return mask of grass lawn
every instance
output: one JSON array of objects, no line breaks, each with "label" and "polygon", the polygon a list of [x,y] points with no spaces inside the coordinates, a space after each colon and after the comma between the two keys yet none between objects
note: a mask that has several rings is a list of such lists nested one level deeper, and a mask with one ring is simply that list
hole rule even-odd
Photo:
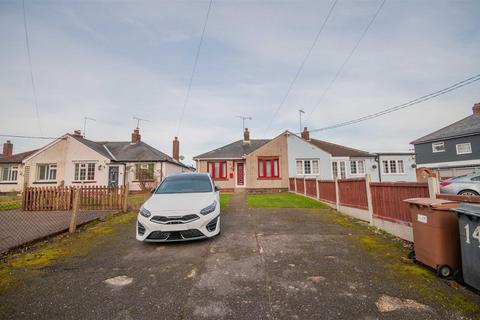
[{"label": "grass lawn", "polygon": [[149,191],[145,193],[130,194],[129,193],[127,203],[128,201],[128,206],[131,210],[135,210],[140,208],[143,203],[152,195]]},{"label": "grass lawn", "polygon": [[330,208],[325,204],[312,199],[290,193],[280,193],[278,194],[268,194],[248,195],[247,198],[248,207],[251,208]]},{"label": "grass lawn", "polygon": [[16,208],[21,208],[22,204],[22,198],[18,196],[8,196],[4,195],[6,196],[0,196],[0,211],[18,209]]},{"label": "grass lawn", "polygon": [[221,193],[220,196],[220,207],[226,209],[224,208],[228,208],[230,200],[232,196],[232,194],[225,193]]}]

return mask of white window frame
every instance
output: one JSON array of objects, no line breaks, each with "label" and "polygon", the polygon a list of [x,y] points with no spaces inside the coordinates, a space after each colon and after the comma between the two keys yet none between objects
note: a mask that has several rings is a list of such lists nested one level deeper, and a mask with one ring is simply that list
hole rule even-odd
[{"label": "white window frame", "polygon": [[[36,166],[36,182],[53,182],[57,181],[57,164],[55,163],[38,163]],[[46,166],[46,179],[40,179],[40,167],[42,166]],[[56,177],[52,178],[52,173],[55,172],[55,176]]]},{"label": "white window frame", "polygon": [[[332,166],[332,175],[335,180],[335,178],[342,179],[346,179],[347,177],[347,173],[346,175],[347,169],[347,161],[345,160],[333,160],[332,163],[331,168]],[[336,175],[335,172],[334,167],[336,167]]]},{"label": "white window frame", "polygon": [[[438,153],[445,152],[445,144],[442,140],[441,142],[433,142],[432,145],[432,152],[434,153]],[[442,150],[438,150],[435,148],[440,146],[444,148]]]},{"label": "white window frame", "polygon": [[[471,154],[472,152],[472,150],[471,143],[459,143],[461,144],[456,144],[456,154],[458,155],[467,154]],[[468,146],[469,150],[470,151],[464,152],[460,152],[458,148],[462,146]]]},{"label": "white window frame", "polygon": [[[350,160],[350,174],[352,175],[361,176],[365,175],[365,160]],[[354,165],[353,167],[351,163],[355,163],[355,172],[353,172]],[[362,168],[362,170],[358,170],[361,168]],[[362,171],[364,172],[359,172]]]},{"label": "white window frame", "polygon": [[[297,159],[296,162],[296,169],[297,175],[319,175],[320,169],[320,163],[319,159]],[[310,167],[310,173],[305,173],[305,171],[306,163],[308,163]],[[317,172],[314,172],[314,162],[317,162]],[[301,170],[298,169],[300,169],[299,164],[301,164]]]},{"label": "white window frame", "polygon": [[[77,162],[75,163],[74,164],[74,182],[91,182],[95,181],[96,162]],[[93,166],[93,175],[92,179],[89,179],[88,173],[89,166]],[[85,169],[85,175],[83,179],[81,177],[81,171]],[[77,167],[78,165],[78,169],[77,171]]]},{"label": "white window frame", "polygon": [[[5,166],[0,166],[0,182],[3,183],[13,183],[17,182],[18,176],[18,166],[14,165],[3,165]],[[4,169],[7,168],[7,176],[6,179],[3,175]]]},{"label": "white window frame", "polygon": [[[382,174],[387,175],[404,175],[406,174],[405,169],[405,160],[403,159],[383,159],[381,164],[382,168]],[[395,171],[394,173],[392,169],[394,167],[395,167]],[[399,168],[402,168],[402,172],[400,172]],[[385,167],[385,162],[387,163],[387,167]],[[392,166],[392,163],[394,163],[394,166]],[[401,167],[400,163],[402,163]]]}]

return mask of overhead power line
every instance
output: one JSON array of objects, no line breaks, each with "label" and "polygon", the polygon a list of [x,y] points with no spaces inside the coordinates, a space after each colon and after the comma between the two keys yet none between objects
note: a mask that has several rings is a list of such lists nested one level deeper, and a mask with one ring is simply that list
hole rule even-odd
[{"label": "overhead power line", "polygon": [[42,133],[42,129],[39,112],[38,101],[36,90],[36,87],[34,79],[32,63],[30,46],[29,41],[28,25],[27,22],[25,4],[25,0],[22,0],[23,15],[23,19],[25,36],[27,55],[29,67],[31,83],[33,93],[35,112],[37,120],[40,133],[41,135]]},{"label": "overhead power line", "polygon": [[213,0],[210,0],[205,20],[203,26],[201,37],[198,45],[194,62],[193,68],[191,73],[189,82],[187,90],[182,109],[178,125],[177,132],[177,136],[179,136],[179,132],[182,125],[183,119],[185,114],[186,108],[188,104],[192,85],[193,81],[195,75],[200,53],[204,38],[207,24],[208,22]]},{"label": "overhead power line", "polygon": [[352,57],[374,22],[385,4],[386,0],[383,0],[382,2],[363,31],[359,38],[350,52],[334,76],[331,81],[322,93],[317,104],[313,108],[310,112],[306,122],[311,118],[317,107],[322,103],[324,98],[335,83],[343,71],[345,67],[349,61]]},{"label": "overhead power line", "polygon": [[54,137],[36,136],[16,135],[4,134],[0,134],[0,137],[13,138],[30,139],[35,139],[52,140],[59,139],[59,137]]},{"label": "overhead power line", "polygon": [[372,119],[394,112],[407,108],[445,94],[478,81],[480,81],[480,74],[476,75],[456,83],[448,87],[420,97],[399,105],[387,108],[381,111],[358,118],[352,120],[321,128],[317,129],[310,130],[310,132],[316,132],[328,130],[346,126],[354,124]]},{"label": "overhead power line", "polygon": [[336,5],[338,0],[334,0],[332,4],[327,15],[324,20],[312,43],[302,61],[294,77],[290,83],[288,88],[280,103],[277,107],[267,127],[267,131],[269,130],[275,118],[286,101],[295,83],[298,79],[308,59],[317,43],[319,38],[325,27]]}]

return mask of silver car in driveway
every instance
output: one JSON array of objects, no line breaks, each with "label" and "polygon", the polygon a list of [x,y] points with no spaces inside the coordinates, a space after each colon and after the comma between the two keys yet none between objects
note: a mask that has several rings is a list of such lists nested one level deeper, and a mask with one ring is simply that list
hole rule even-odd
[{"label": "silver car in driveway", "polygon": [[476,196],[480,195],[480,173],[476,173],[474,174],[464,175],[456,177],[440,182],[440,189],[441,193],[446,194],[461,195]]}]

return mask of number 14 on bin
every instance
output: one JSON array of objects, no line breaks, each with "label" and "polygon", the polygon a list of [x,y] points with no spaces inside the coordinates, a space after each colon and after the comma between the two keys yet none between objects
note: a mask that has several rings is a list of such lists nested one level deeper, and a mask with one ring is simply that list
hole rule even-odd
[{"label": "number 14 on bin", "polygon": [[[471,236],[472,238],[477,240],[479,244],[478,245],[480,249],[480,225],[479,225],[473,230],[473,234]],[[470,235],[470,228],[471,230],[470,224],[466,224],[464,228],[465,228],[466,236],[466,242],[467,244],[471,244]]]}]

